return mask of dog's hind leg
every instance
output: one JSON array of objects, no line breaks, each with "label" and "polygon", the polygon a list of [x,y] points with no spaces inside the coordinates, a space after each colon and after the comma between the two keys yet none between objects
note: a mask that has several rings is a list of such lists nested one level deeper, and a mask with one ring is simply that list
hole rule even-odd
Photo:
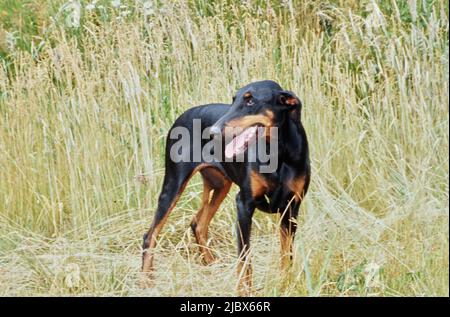
[{"label": "dog's hind leg", "polygon": [[214,168],[206,168],[201,171],[204,186],[202,198],[202,206],[194,217],[191,223],[191,227],[193,231],[200,249],[205,264],[209,264],[214,261],[214,257],[211,251],[207,246],[208,234],[209,225],[217,210],[229,191],[232,183],[219,171]]},{"label": "dog's hind leg", "polygon": [[168,216],[176,204],[191,176],[195,173],[196,169],[190,166],[185,166],[169,173],[166,167],[166,174],[164,178],[162,189],[159,197],[157,209],[152,223],[148,232],[144,235],[143,248],[142,271],[144,274],[141,285],[143,287],[150,286],[151,282],[153,267],[153,261],[154,257],[153,250],[156,246],[157,238]]}]

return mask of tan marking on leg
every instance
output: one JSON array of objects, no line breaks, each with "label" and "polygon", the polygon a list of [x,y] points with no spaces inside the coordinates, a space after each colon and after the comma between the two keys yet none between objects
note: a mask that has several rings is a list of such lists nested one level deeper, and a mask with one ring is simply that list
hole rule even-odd
[{"label": "tan marking on leg", "polygon": [[204,183],[204,189],[202,205],[199,211],[194,217],[193,222],[195,225],[194,233],[205,263],[205,264],[209,264],[214,261],[214,257],[211,251],[207,246],[209,225],[217,210],[229,191],[232,183],[220,172],[212,168],[210,169],[204,170],[202,174]]},{"label": "tan marking on leg", "polygon": [[291,260],[293,255],[292,251],[293,243],[293,236],[291,232],[290,233],[289,228],[285,228],[281,226],[280,229],[280,235],[281,257],[281,267],[284,271],[290,267],[292,261]]},{"label": "tan marking on leg", "polygon": [[158,224],[152,225],[148,232],[148,236],[150,237],[149,247],[144,251],[143,257],[142,272],[144,273],[143,277],[141,281],[141,287],[144,288],[151,287],[153,283],[153,270],[154,254],[153,250],[156,246],[157,238],[159,234],[169,215],[176,204],[185,186],[182,186],[182,188],[174,199],[164,217]]},{"label": "tan marking on leg", "polygon": [[209,191],[208,196],[208,204],[211,204],[211,202],[213,198],[214,194],[214,190],[213,189]]},{"label": "tan marking on leg", "polygon": [[252,267],[249,256],[247,256],[245,260],[241,260],[238,264],[237,270],[238,278],[238,284],[237,291],[239,296],[248,296],[252,295],[253,291],[253,276]]},{"label": "tan marking on leg", "polygon": [[297,202],[302,200],[305,194],[304,191],[305,186],[307,178],[306,174],[305,176],[300,176],[291,180],[287,182],[288,187],[295,195],[295,199]]},{"label": "tan marking on leg", "polygon": [[197,213],[194,217],[192,221],[194,223],[196,223],[196,219],[201,217],[202,214],[205,206],[208,204],[211,199],[211,197],[213,194],[213,189],[208,183],[204,182],[203,181],[203,185],[202,200],[201,205]]},{"label": "tan marking on leg", "polygon": [[[286,227],[280,226],[280,234],[281,256],[281,265],[282,269],[288,269],[291,265],[293,254],[293,244],[294,236],[290,229],[293,224],[291,224]],[[294,193],[294,198],[296,203],[301,202],[305,194],[305,187],[308,180],[308,175],[303,175],[290,180],[287,183],[288,188]],[[290,205],[292,202],[291,198]]]},{"label": "tan marking on leg", "polygon": [[152,282],[153,268],[154,257],[153,250],[156,246],[157,238],[169,215],[172,211],[178,201],[186,186],[189,181],[196,172],[201,170],[212,165],[203,163],[197,166],[191,173],[183,183],[180,189],[170,205],[163,219],[156,224],[152,224],[147,234],[150,238],[149,247],[144,251],[143,255],[142,272],[144,273],[143,278],[141,281],[141,287],[145,288],[151,286]]}]

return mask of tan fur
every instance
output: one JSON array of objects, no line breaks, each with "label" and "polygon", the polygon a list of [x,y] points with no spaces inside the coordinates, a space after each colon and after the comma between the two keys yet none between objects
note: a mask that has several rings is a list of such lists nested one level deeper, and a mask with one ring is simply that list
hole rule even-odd
[{"label": "tan fur", "polygon": [[270,185],[266,179],[260,174],[254,171],[250,171],[250,185],[252,193],[252,197],[254,198],[258,198],[264,195],[268,189],[269,189]]},{"label": "tan fur", "polygon": [[288,187],[295,195],[295,200],[298,201],[302,199],[304,195],[304,189],[306,182],[306,176],[301,176],[291,180],[287,183]]},{"label": "tan fur", "polygon": [[232,120],[227,123],[227,127],[237,128],[238,127],[245,129],[253,125],[257,124],[261,124],[265,126],[267,128],[272,126],[273,124],[274,115],[272,111],[268,110],[267,110],[263,113],[265,114],[250,115],[239,118]]},{"label": "tan fur", "polygon": [[237,288],[239,296],[248,296],[252,295],[253,288],[252,277],[252,266],[250,262],[249,261],[249,257],[247,257],[247,262],[241,261],[239,262],[237,271],[238,275],[238,288]]},{"label": "tan fur", "polygon": [[291,106],[295,106],[299,104],[297,99],[293,97],[288,98],[286,100],[286,104],[290,105]]},{"label": "tan fur", "polygon": [[214,261],[214,257],[211,251],[207,246],[209,225],[216,212],[229,191],[232,183],[220,172],[213,168],[205,168],[202,172],[204,187],[202,202],[202,205],[192,221],[195,226],[194,233],[205,263],[205,264],[209,264]]},{"label": "tan fur", "polygon": [[281,266],[283,270],[287,269],[290,265],[290,261],[292,254],[292,246],[293,240],[292,233],[286,228],[281,227],[280,230],[280,235],[281,257]]},{"label": "tan fur", "polygon": [[152,225],[148,232],[148,235],[150,238],[149,246],[147,250],[144,250],[142,271],[144,275],[141,281],[141,287],[145,288],[151,285],[151,282],[153,270],[153,265],[154,255],[152,251],[156,247],[157,238],[159,234],[169,215],[173,209],[185,188],[187,184],[193,175],[197,172],[212,165],[204,163],[199,165],[198,165],[184,182],[181,188],[175,197],[170,205],[169,209],[166,213],[163,219],[156,224],[152,224]]}]

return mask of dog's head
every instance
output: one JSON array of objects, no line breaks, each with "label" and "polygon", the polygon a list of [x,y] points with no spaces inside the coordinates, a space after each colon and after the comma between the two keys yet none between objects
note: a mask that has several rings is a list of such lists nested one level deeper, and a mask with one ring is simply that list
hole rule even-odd
[{"label": "dog's head", "polygon": [[250,143],[260,137],[270,138],[270,132],[272,127],[281,127],[282,123],[289,117],[295,120],[300,120],[301,103],[298,97],[292,92],[283,90],[277,82],[269,81],[258,81],[250,84],[240,89],[233,98],[233,102],[228,110],[210,129],[211,134],[216,135],[224,135],[233,134],[232,141],[227,144],[225,151],[226,156],[231,157],[245,151]]}]

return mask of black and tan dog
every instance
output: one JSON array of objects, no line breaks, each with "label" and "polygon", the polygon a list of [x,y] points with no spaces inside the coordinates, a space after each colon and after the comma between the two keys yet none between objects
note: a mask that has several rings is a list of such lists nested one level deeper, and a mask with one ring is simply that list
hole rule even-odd
[{"label": "black and tan dog", "polygon": [[[189,109],[178,118],[171,129],[182,127],[192,130],[194,119],[201,119],[201,129],[210,128],[211,138],[223,134],[227,127],[240,127],[243,132],[231,141],[232,145],[228,144],[223,148],[226,156],[232,156],[245,151],[252,136],[262,128],[268,143],[270,138],[270,128],[278,128],[277,144],[278,148],[277,159],[278,163],[274,171],[267,173],[260,173],[261,161],[225,162],[219,160],[207,163],[201,160],[197,162],[173,162],[170,157],[170,148],[177,141],[167,138],[166,147],[165,175],[155,215],[149,231],[144,235],[142,268],[144,275],[144,287],[152,277],[153,263],[153,251],[159,234],[169,214],[173,209],[192,175],[197,172],[201,173],[204,186],[201,208],[193,218],[191,226],[205,262],[210,263],[215,259],[206,244],[208,239],[208,227],[217,210],[229,191],[233,182],[240,190],[236,197],[237,215],[237,227],[239,266],[239,290],[241,294],[248,294],[252,287],[252,272],[249,258],[250,234],[253,214],[256,209],[269,213],[279,213],[281,217],[280,224],[281,250],[281,262],[283,267],[288,266],[292,259],[292,245],[297,225],[295,221],[303,198],[307,191],[310,180],[310,166],[308,144],[306,134],[301,122],[301,101],[291,92],[283,90],[275,81],[262,81],[249,84],[238,91],[231,104],[210,104]],[[200,141],[202,146],[210,140],[205,139]]]}]

